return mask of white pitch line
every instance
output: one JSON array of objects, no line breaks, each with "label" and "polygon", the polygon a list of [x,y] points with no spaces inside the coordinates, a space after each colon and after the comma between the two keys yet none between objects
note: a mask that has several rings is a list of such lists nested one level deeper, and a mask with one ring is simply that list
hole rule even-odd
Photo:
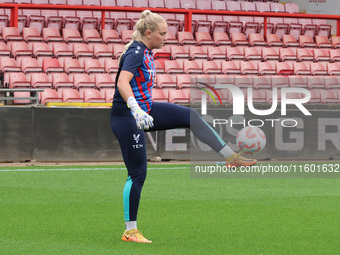
[{"label": "white pitch line", "polygon": [[[126,168],[53,168],[55,169],[38,168],[26,169],[22,168],[19,168],[15,169],[0,169],[0,172],[31,172],[58,171],[98,171],[102,170],[106,171],[115,170],[126,170]],[[148,168],[149,170],[154,169],[160,170],[173,169],[177,169],[175,170],[182,169],[188,169],[188,167],[166,167],[156,168],[152,167],[154,168]]]}]

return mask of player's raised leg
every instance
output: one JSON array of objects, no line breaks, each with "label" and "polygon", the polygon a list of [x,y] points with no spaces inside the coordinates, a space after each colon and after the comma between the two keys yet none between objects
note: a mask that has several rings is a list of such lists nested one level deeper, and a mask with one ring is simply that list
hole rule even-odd
[{"label": "player's raised leg", "polygon": [[154,119],[154,127],[148,131],[163,130],[177,128],[190,128],[190,129],[198,139],[210,146],[213,150],[220,154],[226,161],[227,165],[238,167],[241,166],[247,166],[255,164],[257,161],[254,159],[248,159],[237,154],[228,146],[211,126],[203,120],[196,110],[184,106],[167,103],[154,102],[152,110],[151,109],[150,114]]}]

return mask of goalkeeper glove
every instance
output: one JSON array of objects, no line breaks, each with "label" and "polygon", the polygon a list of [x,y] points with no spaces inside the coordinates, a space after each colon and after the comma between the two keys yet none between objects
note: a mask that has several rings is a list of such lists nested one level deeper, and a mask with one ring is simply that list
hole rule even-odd
[{"label": "goalkeeper glove", "polygon": [[148,129],[153,127],[154,126],[153,122],[153,118],[147,113],[141,109],[136,100],[134,97],[130,96],[127,101],[127,105],[129,109],[130,108],[134,117],[136,121],[137,127],[139,129],[143,129],[148,130]]}]

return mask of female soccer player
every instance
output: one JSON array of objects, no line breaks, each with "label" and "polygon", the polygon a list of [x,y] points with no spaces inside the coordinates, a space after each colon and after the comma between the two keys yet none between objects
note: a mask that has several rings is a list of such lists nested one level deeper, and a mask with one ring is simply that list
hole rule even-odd
[{"label": "female soccer player", "polygon": [[156,73],[152,50],[160,48],[166,43],[167,22],[159,15],[146,10],[142,12],[140,20],[136,24],[136,30],[133,34],[131,42],[126,45],[125,50],[120,58],[118,73],[116,79],[116,87],[111,114],[111,124],[113,132],[119,141],[124,161],[128,171],[128,177],[123,192],[124,218],[126,228],[122,237],[123,241],[150,243],[137,229],[137,214],[141,192],[147,174],[147,159],[144,132],[177,128],[190,128],[197,138],[208,145],[226,159],[227,166],[247,166],[257,163],[252,159],[247,159],[233,152],[211,127],[202,119],[196,111],[190,108],[169,103],[152,102],[152,90]]}]

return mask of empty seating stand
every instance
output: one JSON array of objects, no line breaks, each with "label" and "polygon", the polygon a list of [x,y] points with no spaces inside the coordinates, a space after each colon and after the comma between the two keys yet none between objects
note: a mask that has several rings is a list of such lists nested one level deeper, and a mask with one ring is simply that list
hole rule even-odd
[{"label": "empty seating stand", "polygon": [[[274,87],[301,87],[311,90],[314,103],[340,103],[331,99],[333,95],[325,90],[339,89],[340,61],[340,36],[331,36],[331,26],[322,19],[268,17],[267,34],[263,35],[263,17],[233,16],[204,13],[205,10],[299,13],[298,5],[291,3],[282,4],[274,1],[209,1],[205,0],[171,1],[130,0],[126,1],[91,0],[48,0],[45,4],[61,4],[107,6],[119,6],[147,8],[168,8],[169,12],[160,14],[167,20],[169,29],[165,45],[160,49],[153,49],[156,72],[154,99],[158,101],[181,103],[197,102],[200,93],[196,91],[190,96],[190,91],[197,81],[208,76],[212,86],[223,80],[243,88],[253,87],[254,102],[267,102],[267,91]],[[54,102],[111,102],[115,88],[116,77],[119,67],[119,58],[125,49],[125,45],[131,40],[140,13],[110,10],[105,12],[105,27],[101,27],[101,12],[89,10],[22,10],[20,8],[18,28],[9,27],[9,12],[5,10],[0,16],[1,37],[0,46],[0,67],[9,86],[16,88],[42,88],[47,90],[40,94],[41,103]],[[192,32],[184,31],[184,14],[172,13],[170,8],[202,10],[202,13],[193,13]],[[225,101],[229,100],[228,93],[220,97]]]}]

